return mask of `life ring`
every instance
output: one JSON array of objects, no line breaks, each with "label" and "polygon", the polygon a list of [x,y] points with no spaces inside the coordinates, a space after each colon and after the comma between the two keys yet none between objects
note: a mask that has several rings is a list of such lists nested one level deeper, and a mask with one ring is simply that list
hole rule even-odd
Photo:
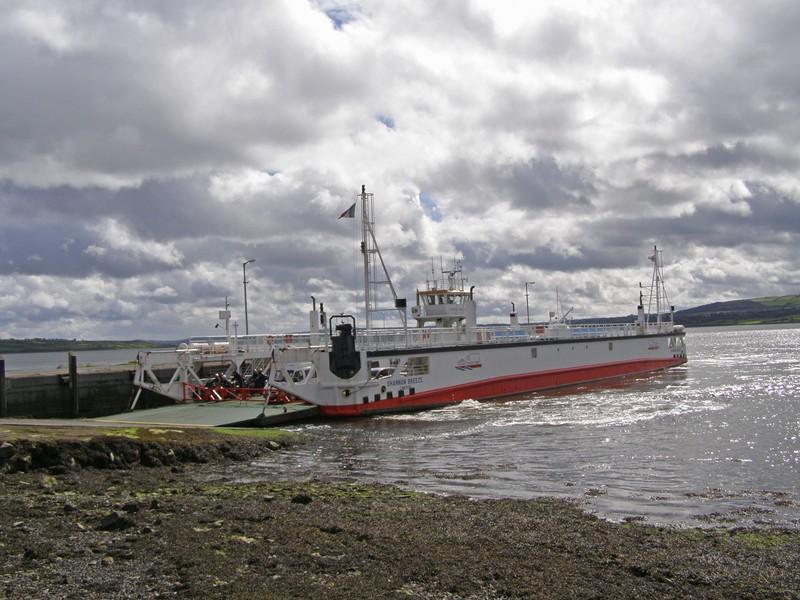
[{"label": "life ring", "polygon": [[287,345],[288,344],[292,343],[292,335],[290,334],[286,334],[284,337],[284,341]]}]

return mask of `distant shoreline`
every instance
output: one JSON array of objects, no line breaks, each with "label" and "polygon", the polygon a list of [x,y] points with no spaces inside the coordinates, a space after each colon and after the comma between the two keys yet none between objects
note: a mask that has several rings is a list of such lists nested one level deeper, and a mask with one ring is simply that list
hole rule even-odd
[{"label": "distant shoreline", "polygon": [[47,352],[70,352],[104,350],[116,350],[150,348],[173,348],[180,342],[164,340],[137,340],[113,341],[91,340],[82,341],[59,339],[32,339],[18,340],[13,339],[9,340],[0,340],[0,354],[9,353],[17,354]]},{"label": "distant shoreline", "polygon": [[747,320],[731,321],[725,320],[715,321],[711,320],[702,322],[686,321],[681,321],[676,319],[676,323],[689,327],[711,327],[734,326],[748,326],[771,325],[800,325],[800,315],[787,320]]}]

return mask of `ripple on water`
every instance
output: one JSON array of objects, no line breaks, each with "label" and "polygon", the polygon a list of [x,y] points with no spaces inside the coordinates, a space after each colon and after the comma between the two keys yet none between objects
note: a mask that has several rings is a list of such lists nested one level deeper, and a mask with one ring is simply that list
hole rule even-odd
[{"label": "ripple on water", "polygon": [[512,413],[496,420],[491,424],[496,427],[512,427],[530,425],[624,426],[648,420],[725,409],[728,403],[719,401],[734,395],[723,393],[714,396],[680,387],[672,387],[653,393],[619,393],[610,395],[603,393],[591,393],[557,402],[521,402]]},{"label": "ripple on water", "polygon": [[[308,443],[295,450],[270,454],[254,465],[247,476],[258,478],[259,472],[300,479],[322,476],[334,479],[389,482],[435,493],[458,493],[472,496],[528,498],[544,495],[578,499],[586,509],[611,519],[644,518],[649,522],[681,524],[732,523],[748,524],[753,515],[764,515],[787,526],[800,527],[800,440],[796,401],[800,394],[800,327],[787,331],[775,328],[760,330],[689,330],[690,363],[660,374],[493,401],[469,401],[425,412],[292,426],[308,436]],[[755,489],[768,491],[753,495],[739,491]],[[706,493],[710,489],[725,490],[724,494]]]}]

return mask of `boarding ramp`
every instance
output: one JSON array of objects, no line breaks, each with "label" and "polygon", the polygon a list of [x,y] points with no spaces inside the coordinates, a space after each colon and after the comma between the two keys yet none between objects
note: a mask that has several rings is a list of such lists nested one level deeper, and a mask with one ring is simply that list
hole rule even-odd
[{"label": "boarding ramp", "polygon": [[239,426],[262,427],[283,424],[313,417],[318,414],[318,407],[305,403],[295,402],[278,405],[266,405],[262,402],[250,401],[222,401],[224,402],[184,403],[148,409],[144,409],[91,419],[92,421],[112,425],[123,425],[157,427],[230,427]]}]

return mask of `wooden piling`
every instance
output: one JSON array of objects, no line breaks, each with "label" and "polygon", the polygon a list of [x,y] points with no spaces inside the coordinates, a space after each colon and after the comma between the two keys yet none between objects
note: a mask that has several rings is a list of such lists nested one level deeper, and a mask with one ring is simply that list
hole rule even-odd
[{"label": "wooden piling", "polygon": [[7,397],[6,388],[5,360],[0,356],[0,418],[6,418],[8,415]]},{"label": "wooden piling", "polygon": [[77,418],[80,416],[79,393],[77,363],[77,356],[71,352],[68,354],[69,376],[69,385],[72,413],[72,417]]}]

